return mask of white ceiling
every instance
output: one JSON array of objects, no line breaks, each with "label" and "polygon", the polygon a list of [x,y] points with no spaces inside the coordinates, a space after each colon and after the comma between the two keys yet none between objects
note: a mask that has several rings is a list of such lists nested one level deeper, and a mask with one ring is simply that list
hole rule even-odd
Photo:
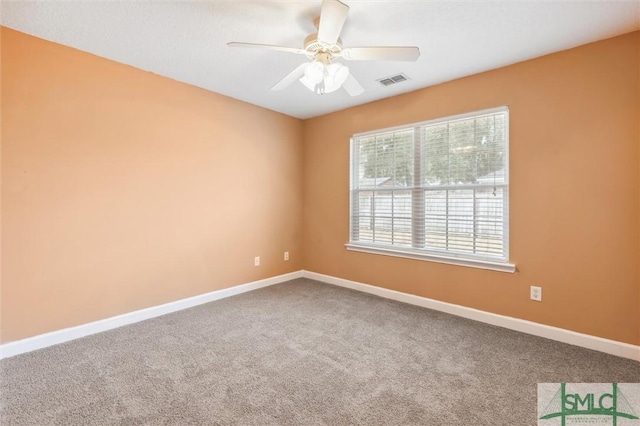
[{"label": "white ceiling", "polygon": [[[365,94],[351,98],[343,90],[322,96],[312,93],[298,82],[281,92],[273,92],[269,88],[307,58],[285,52],[227,47],[226,42],[235,41],[302,47],[304,37],[316,31],[312,20],[319,14],[321,1],[164,1],[2,1],[1,12],[2,25],[215,92],[299,118],[309,118],[421,88],[640,29],[640,1],[376,1],[342,0],[351,7],[341,38],[345,47],[393,45],[414,45],[420,48],[421,56],[417,62],[347,62],[351,72],[365,88]],[[412,80],[386,87],[375,80],[402,72]]]}]

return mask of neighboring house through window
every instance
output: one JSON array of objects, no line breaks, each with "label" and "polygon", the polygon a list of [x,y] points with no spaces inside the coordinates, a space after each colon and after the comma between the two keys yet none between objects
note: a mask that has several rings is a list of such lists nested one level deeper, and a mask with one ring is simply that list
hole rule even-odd
[{"label": "neighboring house through window", "polygon": [[385,129],[353,135],[351,149],[351,205],[350,238],[347,248],[352,250],[437,261],[514,272],[515,266],[509,263],[508,209],[509,180],[508,175],[509,115],[507,106],[437,119],[390,129]]}]

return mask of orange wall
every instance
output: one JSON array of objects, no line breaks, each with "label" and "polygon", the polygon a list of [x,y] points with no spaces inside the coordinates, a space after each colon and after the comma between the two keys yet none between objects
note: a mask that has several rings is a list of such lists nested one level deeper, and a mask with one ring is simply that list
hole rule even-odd
[{"label": "orange wall", "polygon": [[[301,121],[4,28],[0,34],[2,41],[2,241],[1,342],[11,341],[291,271],[305,269],[626,342],[640,344],[640,213],[639,32],[631,34],[306,121]],[[519,272],[511,274],[345,251],[348,234],[349,137],[354,133],[506,104],[511,106],[511,257]],[[543,286],[543,303],[527,301],[530,284]],[[262,256],[262,267],[253,267],[253,256]],[[285,249],[293,254],[289,263],[281,260]]]},{"label": "orange wall", "polygon": [[[640,31],[551,55],[306,121],[304,125],[304,269],[474,308],[634,344],[640,344],[639,212],[639,57]],[[349,139],[351,134],[502,105],[510,105],[510,235],[511,259],[518,267],[514,274],[347,251],[344,246],[349,237]],[[530,285],[543,286],[543,303],[528,301]]]},{"label": "orange wall", "polygon": [[[298,120],[2,27],[2,295],[2,342],[7,342],[247,282],[301,269],[302,171],[302,123]],[[262,267],[252,266],[255,255],[262,256]],[[283,251],[291,251],[291,261],[282,261]]]},{"label": "orange wall", "polygon": [[[1,100],[2,92],[2,85],[0,80],[0,343],[3,343],[2,337],[3,335],[2,330],[3,326],[2,317],[3,308],[2,307],[3,303],[2,292],[2,275],[3,271],[2,264],[3,266],[2,257],[2,245],[3,247],[2,238],[2,195],[3,191],[2,178],[2,126],[2,104]],[[0,51],[1,53],[1,48],[2,36],[3,32],[1,31],[2,27],[0,27]],[[1,73],[2,66],[2,55],[0,54],[0,79],[2,72]]]}]

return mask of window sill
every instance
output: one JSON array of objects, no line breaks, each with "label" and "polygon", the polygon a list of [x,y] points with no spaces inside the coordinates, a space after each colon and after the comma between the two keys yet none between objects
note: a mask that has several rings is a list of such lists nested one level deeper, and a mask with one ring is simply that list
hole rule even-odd
[{"label": "window sill", "polygon": [[415,251],[359,244],[347,243],[345,246],[347,250],[375,254],[419,260],[443,263],[447,264],[470,267],[512,273],[516,272],[516,265],[504,262],[495,262],[487,260],[467,259],[423,253]]}]

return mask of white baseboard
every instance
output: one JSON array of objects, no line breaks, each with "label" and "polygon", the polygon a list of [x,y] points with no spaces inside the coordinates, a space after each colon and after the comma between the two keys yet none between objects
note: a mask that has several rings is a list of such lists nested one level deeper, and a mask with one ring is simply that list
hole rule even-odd
[{"label": "white baseboard", "polygon": [[211,292],[167,303],[88,323],[43,334],[17,341],[7,343],[0,345],[0,359],[6,358],[76,339],[167,314],[224,298],[302,277],[304,271],[298,271],[281,275]]},{"label": "white baseboard", "polygon": [[447,313],[485,323],[541,337],[606,353],[634,360],[640,361],[640,346],[633,345],[576,332],[516,318],[496,314],[405,293],[326,275],[307,271],[303,271],[303,277],[375,295],[382,297]]},{"label": "white baseboard", "polygon": [[496,314],[462,306],[361,283],[327,275],[301,270],[216,291],[132,312],[117,316],[0,345],[0,359],[6,358],[112,329],[228,297],[298,278],[306,278],[371,294],[386,298],[447,313],[485,323],[598,351],[634,360],[640,361],[640,346],[633,345],[520,319]]}]

